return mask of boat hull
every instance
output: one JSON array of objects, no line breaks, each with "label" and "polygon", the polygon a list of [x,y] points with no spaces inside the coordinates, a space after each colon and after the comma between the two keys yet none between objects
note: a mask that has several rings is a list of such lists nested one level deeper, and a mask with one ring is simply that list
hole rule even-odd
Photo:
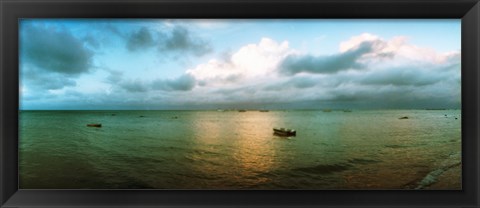
[{"label": "boat hull", "polygon": [[296,132],[295,130],[287,129],[280,129],[274,128],[273,130],[275,135],[284,136],[296,136]]},{"label": "boat hull", "polygon": [[102,127],[102,124],[87,124],[87,127],[98,127],[98,128]]}]

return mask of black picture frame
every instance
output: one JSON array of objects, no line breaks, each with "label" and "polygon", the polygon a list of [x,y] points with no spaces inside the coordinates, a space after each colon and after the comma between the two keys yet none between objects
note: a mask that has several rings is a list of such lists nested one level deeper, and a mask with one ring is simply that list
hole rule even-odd
[{"label": "black picture frame", "polygon": [[[0,93],[0,207],[168,207],[172,206],[191,207],[240,207],[244,206],[261,207],[402,207],[479,207],[480,184],[479,157],[480,148],[479,135],[479,116],[480,22],[480,4],[478,0],[316,0],[309,1],[279,0],[151,0],[119,0],[115,1],[103,0],[96,1],[92,0],[0,0],[1,24]],[[19,18],[406,18],[410,19],[439,18],[453,18],[462,20],[462,49],[462,164],[463,191],[414,191],[410,190],[374,191],[305,191],[287,190],[270,191],[156,190],[18,190],[18,172],[17,168],[18,136],[19,77],[18,72],[18,22]]]}]

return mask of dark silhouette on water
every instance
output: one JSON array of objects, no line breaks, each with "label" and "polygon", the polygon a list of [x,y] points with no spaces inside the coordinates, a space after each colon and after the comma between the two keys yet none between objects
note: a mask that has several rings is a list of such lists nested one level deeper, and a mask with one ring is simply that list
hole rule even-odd
[{"label": "dark silhouette on water", "polygon": [[278,128],[273,128],[274,133],[275,135],[284,136],[296,136],[296,130],[292,129]]},{"label": "dark silhouette on water", "polygon": [[87,124],[87,127],[98,127],[98,128],[102,127],[102,124],[96,123],[92,124]]}]

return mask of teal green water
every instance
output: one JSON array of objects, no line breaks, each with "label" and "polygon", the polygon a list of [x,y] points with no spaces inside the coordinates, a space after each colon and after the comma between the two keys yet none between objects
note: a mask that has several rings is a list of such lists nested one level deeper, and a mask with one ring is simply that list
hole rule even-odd
[{"label": "teal green water", "polygon": [[[402,189],[425,188],[438,181],[430,176],[461,164],[461,115],[459,110],[373,110],[357,111],[352,112],[334,111],[330,112],[316,111],[272,111],[268,112],[250,111],[244,112],[230,111],[224,112],[210,111],[20,111],[19,168],[21,189],[319,189]],[[272,127],[295,128],[298,136],[287,138],[273,135]],[[102,123],[102,128],[86,127],[87,123]],[[453,182],[461,180],[459,172],[457,177],[449,177]],[[446,189],[461,189],[456,184]],[[407,115],[410,119],[398,119]]]}]

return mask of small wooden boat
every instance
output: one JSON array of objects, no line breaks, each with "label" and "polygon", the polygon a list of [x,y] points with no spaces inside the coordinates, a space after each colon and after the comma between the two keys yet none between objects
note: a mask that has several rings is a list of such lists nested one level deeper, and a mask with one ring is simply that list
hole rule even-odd
[{"label": "small wooden boat", "polygon": [[284,136],[296,136],[296,130],[292,129],[278,128],[273,128],[274,133],[275,135]]},{"label": "small wooden boat", "polygon": [[238,110],[238,112],[246,112],[246,110]]},{"label": "small wooden boat", "polygon": [[269,110],[259,110],[259,112],[269,112]]},{"label": "small wooden boat", "polygon": [[102,127],[102,124],[95,123],[93,124],[87,124],[87,127]]},{"label": "small wooden boat", "polygon": [[400,119],[409,119],[409,117],[405,116],[403,117],[398,118]]}]

